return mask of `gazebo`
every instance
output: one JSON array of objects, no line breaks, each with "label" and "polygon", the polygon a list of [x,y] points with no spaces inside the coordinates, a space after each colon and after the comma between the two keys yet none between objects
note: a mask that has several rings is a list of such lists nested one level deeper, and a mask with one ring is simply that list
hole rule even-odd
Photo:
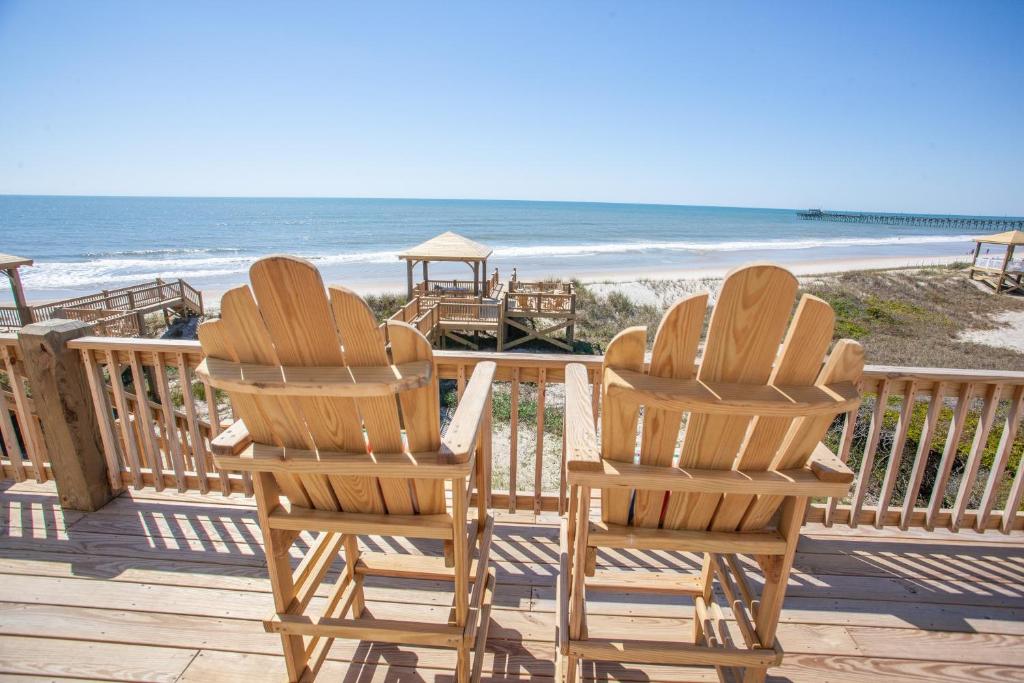
[{"label": "gazebo", "polygon": [[[414,282],[414,267],[421,263],[424,291],[436,290],[447,295],[456,294],[463,290],[465,294],[476,296],[487,295],[487,261],[492,252],[490,248],[451,231],[447,231],[414,247],[399,255],[399,259],[407,261],[407,277],[408,299],[412,300],[416,288]],[[473,281],[451,280],[430,281],[428,264],[432,262],[462,262],[467,264],[473,272]]]},{"label": "gazebo", "polygon": [[[974,238],[977,243],[972,264],[969,270],[969,278],[974,281],[976,273],[981,281],[993,287],[996,293],[1012,292],[1016,291],[1024,293],[1024,258],[1013,259],[1015,247],[1024,245],[1024,231],[1014,230],[989,236]],[[1005,247],[1005,253],[990,256],[981,254],[982,246],[988,244]]]},{"label": "gazebo", "polygon": [[34,263],[32,259],[0,253],[0,270],[8,277],[13,294],[15,307],[18,311],[18,315],[21,325],[26,325],[34,322],[31,308],[27,304],[18,270],[21,266],[30,266]]}]

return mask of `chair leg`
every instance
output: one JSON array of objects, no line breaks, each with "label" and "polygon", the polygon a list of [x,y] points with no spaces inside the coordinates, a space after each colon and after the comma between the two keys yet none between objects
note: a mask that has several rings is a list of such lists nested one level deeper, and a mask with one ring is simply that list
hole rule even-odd
[{"label": "chair leg", "polygon": [[[702,595],[705,603],[709,603],[711,599],[713,584],[713,566],[714,557],[709,553],[705,553],[702,567],[701,578],[700,579],[703,591]],[[695,616],[693,622],[693,631],[694,635],[693,642],[696,644],[702,643],[704,639],[704,632],[703,623]]]},{"label": "chair leg", "polygon": [[[346,569],[346,573],[351,581],[355,581],[356,577],[355,572],[355,567],[359,558],[358,537],[354,535],[346,535],[344,542]],[[354,589],[351,611],[353,619],[361,616],[365,607],[365,601],[363,588],[361,580],[356,585]]]},{"label": "chair leg", "polygon": [[765,683],[767,672],[767,668],[759,667],[748,667],[743,672],[742,683]]},{"label": "chair leg", "polygon": [[[273,476],[267,473],[258,473],[253,479],[254,493],[257,503],[259,521],[264,540],[264,548],[275,605],[275,610],[279,613],[286,613],[295,598],[295,588],[289,556],[290,547],[297,536],[296,532],[270,529],[266,512],[277,506],[280,492]],[[289,682],[298,682],[305,671],[308,659],[301,635],[288,635],[282,634],[281,637]]]},{"label": "chair leg", "polygon": [[464,644],[458,648],[457,653],[456,679],[457,683],[469,683],[470,677],[471,651],[468,644]]}]

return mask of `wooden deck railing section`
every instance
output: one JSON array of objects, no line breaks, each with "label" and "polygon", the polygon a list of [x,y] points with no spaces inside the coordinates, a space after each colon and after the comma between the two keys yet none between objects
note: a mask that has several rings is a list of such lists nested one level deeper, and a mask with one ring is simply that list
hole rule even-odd
[{"label": "wooden deck railing section", "polygon": [[[201,315],[204,311],[202,293],[181,279],[169,283],[158,278],[153,281],[80,297],[72,298],[29,307],[36,322],[57,318],[82,320],[95,325],[97,332],[107,335],[118,335],[140,334],[138,315],[178,305]],[[16,307],[2,306],[0,310],[0,328],[17,328],[22,324]]]},{"label": "wooden deck railing section", "polygon": [[44,482],[50,479],[46,449],[39,422],[30,393],[19,346],[15,334],[0,334],[0,442],[2,478],[23,481],[27,479]]},{"label": "wooden deck railing section", "polygon": [[[859,474],[849,498],[814,501],[807,519],[831,525],[938,529],[1016,530],[1024,528],[1024,513],[1020,512],[1024,489],[1024,429],[1024,373],[867,366],[864,386],[865,400],[858,413],[836,421],[829,445]],[[196,379],[193,371],[202,358],[197,342],[95,337],[84,337],[68,343],[83,356],[113,485],[204,492],[251,492],[251,482],[237,473],[218,472],[212,465],[208,441],[227,425],[232,413],[224,401],[206,401],[215,393]],[[547,417],[561,414],[562,406],[550,397],[563,382],[566,363],[583,363],[593,383],[599,381],[602,357],[560,354],[484,353],[437,351],[439,377],[453,381],[456,394],[460,396],[476,363],[486,359],[497,362],[497,378],[510,396],[509,424],[508,451],[493,456],[508,460],[507,473],[513,490],[493,491],[493,505],[511,510],[560,510],[564,500],[564,477],[548,475],[559,487],[545,486],[545,472],[561,472],[561,459],[544,446],[546,441],[558,438],[557,430],[547,430]],[[14,334],[0,334],[2,367],[8,377],[0,394],[0,428],[6,458],[2,462],[4,478],[47,479],[47,460]],[[527,385],[536,397],[532,474],[520,477],[520,416]],[[599,393],[593,392],[593,410],[599,413]],[[532,486],[518,487],[519,479],[532,480]],[[422,318],[409,309],[410,321]]]},{"label": "wooden deck railing section", "polygon": [[[445,279],[436,279],[433,278],[416,283],[413,287],[413,296],[465,296],[474,295],[474,280]],[[500,283],[499,271],[496,267],[483,283],[483,289],[479,294],[486,298],[494,296],[498,290]]]}]

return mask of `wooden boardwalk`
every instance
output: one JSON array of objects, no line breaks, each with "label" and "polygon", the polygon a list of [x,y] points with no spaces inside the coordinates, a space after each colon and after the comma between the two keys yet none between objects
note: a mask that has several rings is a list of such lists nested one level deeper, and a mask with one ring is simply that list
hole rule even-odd
[{"label": "wooden boardwalk", "polygon": [[[4,482],[0,494],[0,681],[73,678],[163,681],[282,680],[283,664],[278,637],[264,633],[259,622],[273,607],[252,499],[146,490],[123,494],[96,514],[62,513],[52,485]],[[771,680],[816,681],[1024,681],[1024,535],[1012,535],[836,528],[810,525],[802,539],[778,637],[787,654],[783,667],[771,670]],[[546,680],[553,674],[554,578],[557,567],[557,517],[498,513],[492,557],[497,561],[498,581],[484,680]],[[320,680],[365,681],[452,681],[455,655],[449,651],[338,641],[332,649]],[[590,601],[592,632],[667,639],[689,630],[690,607],[610,594]],[[433,619],[449,610],[450,598],[433,585],[398,588],[382,579],[366,585],[370,612],[383,618],[419,612]],[[607,665],[585,669],[587,677],[611,681],[668,681],[715,680],[713,670]],[[624,552],[602,557],[601,561],[625,567],[693,566],[687,555]],[[416,554],[417,547],[394,545],[389,548]],[[370,538],[367,545],[378,551],[383,541]]]}]

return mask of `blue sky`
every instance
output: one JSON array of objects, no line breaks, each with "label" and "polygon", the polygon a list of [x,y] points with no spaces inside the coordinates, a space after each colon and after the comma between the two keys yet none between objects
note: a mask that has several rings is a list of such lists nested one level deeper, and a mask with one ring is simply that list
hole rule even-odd
[{"label": "blue sky", "polygon": [[732,3],[636,2],[317,3],[61,2],[0,0],[0,193],[154,195],[446,197],[576,200],[1024,215],[1024,2],[777,2]]}]

